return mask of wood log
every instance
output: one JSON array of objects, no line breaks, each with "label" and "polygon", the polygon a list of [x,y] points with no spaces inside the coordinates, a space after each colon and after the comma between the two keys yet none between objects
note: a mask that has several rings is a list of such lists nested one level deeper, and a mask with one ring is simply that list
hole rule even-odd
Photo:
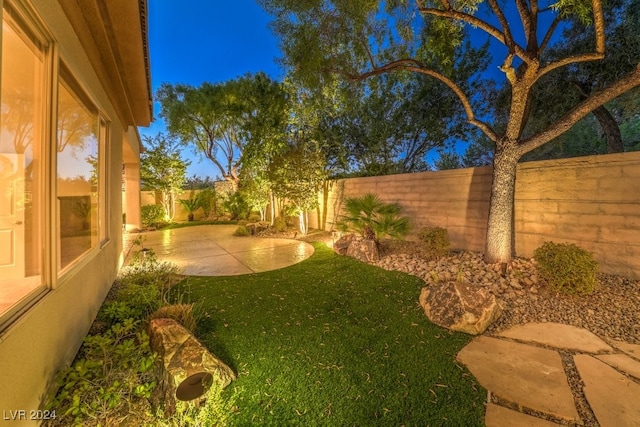
[{"label": "wood log", "polygon": [[185,328],[173,319],[164,318],[152,319],[149,326],[149,333],[151,348],[159,355],[158,366],[158,373],[159,383],[154,394],[154,401],[164,403],[166,413],[173,413],[177,410],[186,408],[180,402],[193,402],[198,405],[214,381],[224,388],[237,377],[232,369],[210,352]]}]

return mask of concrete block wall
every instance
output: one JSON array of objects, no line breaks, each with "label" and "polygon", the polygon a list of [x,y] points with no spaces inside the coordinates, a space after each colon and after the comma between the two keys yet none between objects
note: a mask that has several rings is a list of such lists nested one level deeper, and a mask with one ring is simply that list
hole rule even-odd
[{"label": "concrete block wall", "polygon": [[[525,163],[519,164],[517,172],[514,221],[515,225],[515,251],[518,256],[532,257],[534,250],[545,241],[574,243],[594,253],[602,271],[636,279],[640,278],[640,152],[625,153]],[[484,248],[491,184],[491,166],[455,170],[339,180],[333,186],[329,201],[328,230],[339,215],[342,199],[372,192],[386,202],[398,202],[412,222],[414,232],[425,226],[440,226],[448,229],[453,248],[483,252]],[[310,227],[317,227],[315,215],[310,215]]]}]

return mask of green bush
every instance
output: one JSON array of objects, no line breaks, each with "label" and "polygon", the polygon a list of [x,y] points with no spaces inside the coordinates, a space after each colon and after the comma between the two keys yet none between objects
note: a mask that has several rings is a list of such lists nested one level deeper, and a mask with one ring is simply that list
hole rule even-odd
[{"label": "green bush", "polygon": [[568,294],[586,294],[590,293],[595,289],[596,281],[596,274],[598,266],[591,253],[573,244],[563,243],[544,242],[544,244],[534,251],[534,257],[536,261],[538,273],[548,284],[553,289],[560,292]]},{"label": "green bush", "polygon": [[229,194],[227,198],[223,203],[223,207],[228,211],[231,216],[231,220],[245,219],[249,216],[250,212],[250,207],[244,199],[240,191],[236,191],[235,193]]},{"label": "green bush", "polygon": [[150,350],[148,336],[138,328],[138,321],[129,319],[123,323],[117,323],[104,334],[86,336],[81,351],[72,366],[59,373],[59,388],[57,395],[46,407],[56,411],[57,417],[55,421],[51,421],[48,425],[117,425],[118,421],[136,409],[138,399],[149,399],[156,384],[154,380],[153,371],[155,356]]},{"label": "green bush", "polygon": [[438,227],[424,227],[419,230],[418,236],[428,257],[440,257],[446,255],[449,251],[450,247],[450,243],[448,235],[448,231],[444,228]]},{"label": "green bush", "polygon": [[153,226],[164,221],[164,212],[163,208],[159,205],[145,205],[141,207],[141,219],[143,226]]},{"label": "green bush", "polygon": [[233,234],[235,236],[242,237],[251,235],[250,231],[248,229],[245,225],[239,225]]},{"label": "green bush", "polygon": [[204,212],[204,217],[207,218],[211,215],[215,215],[217,210],[217,196],[215,188],[207,188],[200,191],[198,195],[200,201],[200,205]]},{"label": "green bush", "polygon": [[[57,412],[58,418],[44,424],[48,426],[75,425],[91,426],[110,425],[122,425],[122,421],[135,413],[138,421],[147,420],[152,417],[150,397],[156,385],[153,368],[156,357],[149,347],[149,339],[144,330],[149,315],[165,304],[163,295],[176,279],[178,270],[174,264],[158,262],[153,252],[140,250],[129,266],[124,268],[113,287],[97,317],[99,322],[104,324],[100,331],[87,336],[72,366],[59,372],[59,388],[57,394],[48,402],[47,407]],[[193,305],[188,305],[188,309],[166,308],[168,315],[174,314],[194,329]],[[157,425],[152,419],[147,425]],[[142,246],[142,242],[137,240],[136,245]]]},{"label": "green bush", "polygon": [[276,232],[282,232],[286,231],[287,227],[287,225],[286,218],[283,216],[279,216],[275,218],[273,227]]}]

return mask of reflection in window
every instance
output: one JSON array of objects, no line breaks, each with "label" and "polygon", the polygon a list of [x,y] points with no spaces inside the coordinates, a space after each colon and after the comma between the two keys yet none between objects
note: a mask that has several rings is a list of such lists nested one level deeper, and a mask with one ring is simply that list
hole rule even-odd
[{"label": "reflection in window", "polygon": [[45,60],[48,47],[29,31],[29,27],[15,18],[13,13],[5,6],[2,21],[2,31],[0,83],[0,316],[21,305],[27,295],[43,286],[42,263],[42,211],[43,193],[42,154],[44,123]]},{"label": "reflection in window", "polygon": [[90,249],[95,248],[98,242],[99,158],[99,126],[98,115],[77,97],[66,84],[61,82],[58,91],[57,153],[57,209],[59,221],[59,269],[64,268]]}]

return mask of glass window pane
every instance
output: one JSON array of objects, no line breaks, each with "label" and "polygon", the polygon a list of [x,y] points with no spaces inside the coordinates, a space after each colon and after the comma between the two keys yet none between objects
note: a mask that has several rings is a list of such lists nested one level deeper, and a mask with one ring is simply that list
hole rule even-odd
[{"label": "glass window pane", "polygon": [[30,35],[28,29],[14,21],[5,9],[2,21],[2,32],[0,90],[0,315],[5,313],[28,294],[43,285],[42,267],[43,203],[42,143],[44,134],[45,66],[46,48]]},{"label": "glass window pane", "polygon": [[80,101],[66,84],[60,82],[58,91],[57,156],[57,210],[59,221],[59,268],[63,269],[87,251],[97,246],[98,240],[98,202],[99,198],[98,171],[99,163],[98,159],[99,137],[98,116]]}]

